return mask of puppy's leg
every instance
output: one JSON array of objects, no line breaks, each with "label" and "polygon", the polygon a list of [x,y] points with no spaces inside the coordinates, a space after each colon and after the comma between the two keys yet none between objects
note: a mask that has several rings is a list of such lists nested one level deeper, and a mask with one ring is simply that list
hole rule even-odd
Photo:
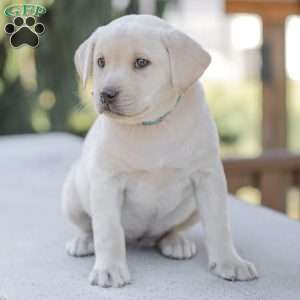
[{"label": "puppy's leg", "polygon": [[198,213],[195,212],[184,222],[177,226],[167,234],[160,239],[158,243],[158,247],[163,255],[170,258],[179,259],[187,259],[191,258],[196,254],[197,250],[195,243],[184,236],[184,230],[191,226],[195,224],[199,221]]},{"label": "puppy's leg", "polygon": [[91,220],[89,216],[84,212],[81,206],[79,196],[76,190],[74,179],[74,167],[70,172],[65,182],[63,190],[63,210],[69,219],[74,225],[78,227],[80,234],[76,237],[66,243],[66,250],[69,255],[78,257],[91,255],[94,254],[93,237],[92,233]]},{"label": "puppy's leg", "polygon": [[91,185],[91,197],[92,221],[94,236],[96,261],[93,269],[90,275],[90,283],[93,285],[99,285],[103,287],[122,287],[130,282],[130,276],[128,270],[126,259],[125,237],[121,222],[121,216],[120,216],[124,193],[121,188],[118,188],[118,183],[109,181],[99,183],[98,181]]},{"label": "puppy's leg", "polygon": [[226,181],[221,163],[219,161],[210,174],[196,174],[191,178],[195,196],[200,210],[199,212],[202,220],[206,237],[206,243],[209,259],[209,264],[210,270],[220,277],[229,280],[249,280],[257,278],[257,272],[253,264],[241,258],[237,253],[234,247],[231,235],[228,217]]}]

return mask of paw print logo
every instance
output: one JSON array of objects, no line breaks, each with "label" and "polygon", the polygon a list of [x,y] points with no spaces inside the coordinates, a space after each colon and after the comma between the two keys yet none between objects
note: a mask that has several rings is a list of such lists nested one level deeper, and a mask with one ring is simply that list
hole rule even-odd
[{"label": "paw print logo", "polygon": [[14,18],[13,23],[6,24],[5,28],[5,32],[10,35],[10,42],[13,47],[17,48],[25,44],[26,44],[32,47],[37,47],[39,44],[39,36],[43,34],[45,30],[45,26],[41,23],[37,23],[34,17],[30,16],[25,18],[18,16]]}]

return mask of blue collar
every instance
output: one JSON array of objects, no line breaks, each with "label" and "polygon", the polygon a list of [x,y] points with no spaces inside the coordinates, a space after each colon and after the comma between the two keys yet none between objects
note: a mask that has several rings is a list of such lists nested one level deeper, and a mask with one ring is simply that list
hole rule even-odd
[{"label": "blue collar", "polygon": [[156,119],[155,120],[147,121],[142,122],[142,125],[147,126],[155,125],[158,124],[167,116],[174,110],[180,101],[182,96],[178,96],[176,103],[172,109],[173,110],[171,110],[167,112],[163,115]]}]

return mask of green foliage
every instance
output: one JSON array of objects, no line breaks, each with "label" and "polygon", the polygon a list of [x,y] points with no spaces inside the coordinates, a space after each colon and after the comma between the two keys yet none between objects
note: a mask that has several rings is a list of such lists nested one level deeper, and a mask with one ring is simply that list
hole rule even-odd
[{"label": "green foliage", "polygon": [[[92,120],[90,108],[82,110],[81,98],[78,94],[85,93],[78,88],[77,76],[74,66],[73,59],[74,53],[79,44],[89,36],[98,26],[106,24],[116,17],[126,14],[138,13],[138,0],[131,0],[126,11],[114,12],[110,0],[91,0],[87,3],[80,0],[70,2],[55,0],[42,0],[38,2],[47,7],[47,14],[38,20],[46,26],[46,31],[42,38],[39,46],[35,51],[24,46],[20,49],[14,49],[10,47],[7,36],[1,32],[0,37],[0,134],[29,132],[36,131],[69,131],[84,134],[90,124],[87,119]],[[11,4],[19,4],[19,1],[9,1],[3,0],[0,4],[0,10]],[[9,20],[1,14],[0,23],[2,29]],[[74,121],[74,116],[78,116],[78,120],[84,120],[83,127],[78,126],[79,121]]]},{"label": "green foliage", "polygon": [[[31,110],[30,91],[28,91],[24,88],[19,74],[12,74],[8,68],[8,63],[15,61],[15,53],[11,49],[7,41],[3,37],[0,41],[0,134],[4,134],[23,133],[31,131]],[[5,18],[3,16],[3,23],[5,22]]]},{"label": "green foliage", "polygon": [[80,100],[77,94],[77,77],[73,61],[73,57],[76,49],[81,42],[98,26],[108,23],[112,17],[112,9],[110,1],[89,0],[89,5],[83,1],[73,1],[72,5],[65,1],[55,1],[52,5],[48,7],[48,11],[44,18],[40,20],[46,25],[47,33],[38,47],[35,52],[38,89],[38,94],[45,90],[53,91],[55,101],[48,113],[51,126],[51,130],[72,130],[69,126],[69,118],[72,110]]},{"label": "green foliage", "polygon": [[256,81],[239,82],[224,81],[220,82],[209,82],[205,83],[205,87],[209,104],[217,123],[221,141],[223,154],[233,155],[238,153],[242,155],[255,155],[259,153],[261,149],[260,145],[261,127],[261,106],[260,83]]},{"label": "green foliage", "polygon": [[299,152],[300,150],[300,82],[294,81],[289,81],[288,84],[288,97],[287,106],[289,118],[288,119],[288,143],[289,147],[292,151],[296,151]]},{"label": "green foliage", "polygon": [[[46,32],[41,38],[40,46],[35,50],[25,47],[16,50],[10,47],[6,34],[0,30],[0,134],[35,132],[54,130],[62,130],[84,135],[94,120],[95,116],[90,100],[89,87],[84,91],[79,83],[73,62],[74,52],[80,43],[87,38],[96,27],[124,14],[138,13],[138,0],[132,0],[125,11],[117,11],[113,9],[109,0],[91,0],[87,1],[75,0],[71,2],[56,0],[40,0],[39,3],[47,7],[48,12],[40,21],[46,25]],[[261,149],[261,86],[258,81],[236,82],[222,81],[224,82],[206,82],[205,87],[209,104],[216,120],[220,135],[223,154],[257,155]],[[289,82],[288,89],[289,135],[289,143],[290,149],[300,151],[299,133],[300,129],[300,82]],[[167,2],[163,0],[157,0],[157,15],[162,16]],[[19,1],[0,0],[0,12],[8,5]],[[9,21],[2,13],[0,17],[0,28]]]}]

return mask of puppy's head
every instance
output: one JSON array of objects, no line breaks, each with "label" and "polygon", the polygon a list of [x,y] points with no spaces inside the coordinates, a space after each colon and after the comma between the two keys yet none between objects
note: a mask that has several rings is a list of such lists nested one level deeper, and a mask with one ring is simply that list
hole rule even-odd
[{"label": "puppy's head", "polygon": [[210,56],[200,45],[184,34],[174,29],[157,17],[140,15],[134,15],[121,18],[105,26],[99,28],[76,50],[75,61],[76,68],[85,86],[88,77],[92,74],[93,80],[93,95],[96,108],[99,113],[103,112],[108,116],[129,123],[135,124],[160,117],[172,109],[178,96],[183,94],[202,74],[210,63]]}]

